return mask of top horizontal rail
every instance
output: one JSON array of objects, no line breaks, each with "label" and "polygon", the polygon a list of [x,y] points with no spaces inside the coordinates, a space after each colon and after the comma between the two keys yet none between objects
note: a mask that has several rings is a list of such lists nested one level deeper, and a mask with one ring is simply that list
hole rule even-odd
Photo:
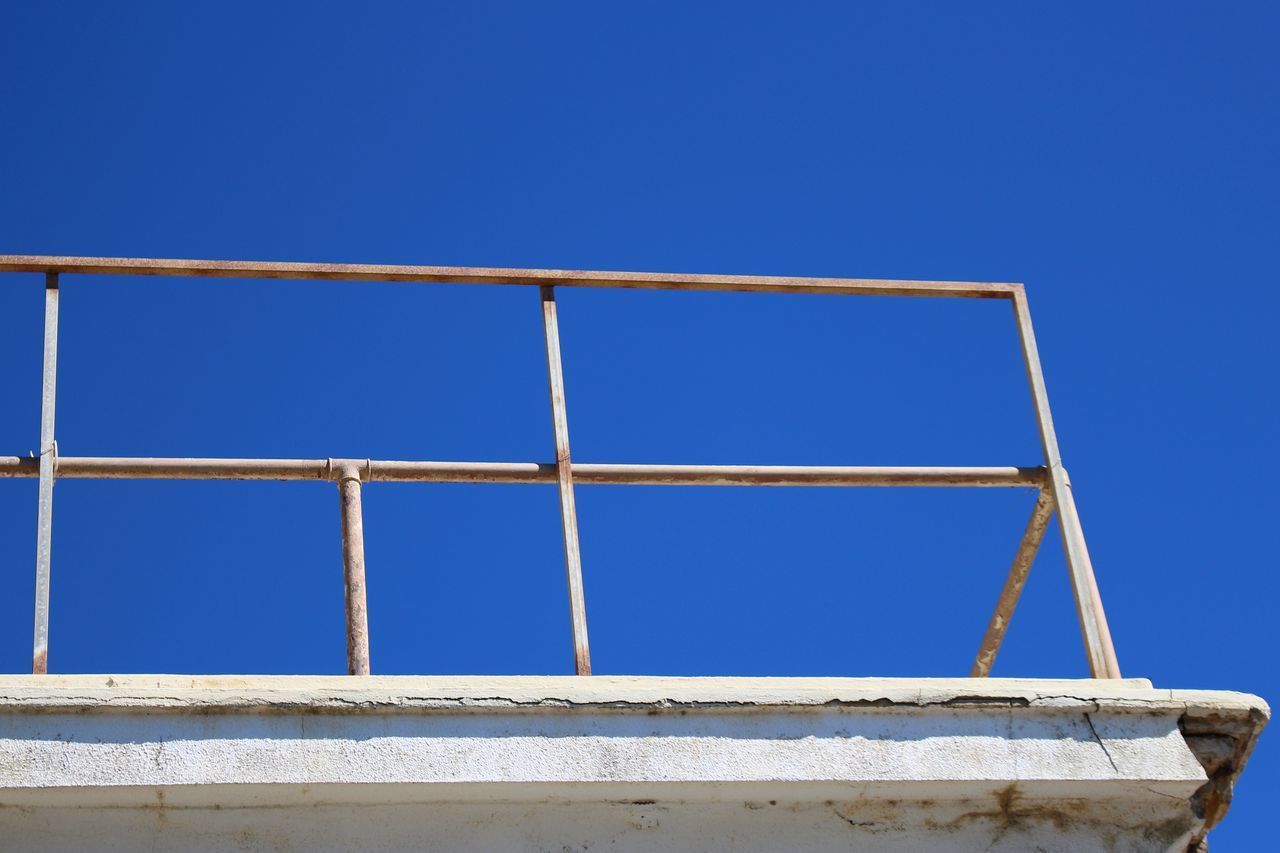
[{"label": "top horizontal rail", "polygon": [[205,277],[444,283],[465,283],[719,291],[992,298],[1011,298],[1023,289],[1020,283],[959,282],[694,274],[387,265],[80,257],[0,255],[0,272],[23,272],[109,274]]}]

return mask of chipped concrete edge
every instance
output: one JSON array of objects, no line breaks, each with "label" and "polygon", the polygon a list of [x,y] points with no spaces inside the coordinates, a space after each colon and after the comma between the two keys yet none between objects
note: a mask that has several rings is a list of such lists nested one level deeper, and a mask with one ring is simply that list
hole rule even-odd
[{"label": "chipped concrete edge", "polygon": [[1179,718],[1179,728],[1187,745],[1205,772],[1208,781],[1191,797],[1192,812],[1203,821],[1202,829],[1193,836],[1187,848],[1188,853],[1206,853],[1208,832],[1224,820],[1233,798],[1235,788],[1269,718],[1269,711],[1264,702],[1258,700],[1261,706],[1244,712],[1234,708],[1225,712],[1206,703],[1192,704]]}]

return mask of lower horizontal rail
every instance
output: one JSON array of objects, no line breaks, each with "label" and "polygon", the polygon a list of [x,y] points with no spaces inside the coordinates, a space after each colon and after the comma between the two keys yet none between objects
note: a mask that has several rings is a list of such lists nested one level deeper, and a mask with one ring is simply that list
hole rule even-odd
[{"label": "lower horizontal rail", "polygon": [[[235,459],[205,458],[59,457],[56,462],[56,478],[118,479],[335,480],[341,467],[356,467],[363,481],[401,482],[506,483],[556,483],[556,466],[552,463],[394,461],[338,459]],[[1041,486],[1047,477],[1044,467],[893,467],[603,464],[574,462],[571,469],[575,483],[622,485],[995,487]],[[0,457],[0,477],[38,477],[38,458]]]}]

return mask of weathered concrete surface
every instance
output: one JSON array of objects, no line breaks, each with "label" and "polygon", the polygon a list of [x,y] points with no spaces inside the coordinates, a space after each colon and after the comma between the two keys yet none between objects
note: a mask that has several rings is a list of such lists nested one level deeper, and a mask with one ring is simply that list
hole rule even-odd
[{"label": "weathered concrete surface", "polygon": [[166,849],[713,850],[1188,850],[1225,811],[1233,783],[1268,716],[1265,702],[1236,693],[1156,690],[1143,680],[574,678],[538,677],[342,677],[0,676],[0,836],[6,849]]}]

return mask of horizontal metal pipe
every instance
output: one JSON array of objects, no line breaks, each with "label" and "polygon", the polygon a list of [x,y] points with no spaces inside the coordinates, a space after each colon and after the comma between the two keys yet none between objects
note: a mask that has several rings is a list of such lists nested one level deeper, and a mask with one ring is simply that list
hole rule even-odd
[{"label": "horizontal metal pipe", "polygon": [[573,463],[574,482],[589,484],[763,486],[954,486],[1010,487],[1036,485],[1045,477],[1041,468],[989,467],[877,467],[829,466],[663,465],[642,465]]},{"label": "horizontal metal pipe", "polygon": [[420,266],[412,265],[344,264],[49,256],[0,255],[0,272],[45,272],[209,277],[502,284],[760,292],[823,293],[862,295],[934,296],[984,298],[1010,298],[1023,287],[1014,283],[908,281],[862,279],[729,275]]},{"label": "horizontal metal pipe", "polygon": [[[392,461],[340,459],[261,459],[58,457],[56,473],[57,478],[128,479],[336,480],[340,469],[355,467],[364,481],[421,482],[556,483],[556,466],[552,463]],[[1042,486],[1047,478],[1043,467],[870,467],[836,466],[664,465],[572,463],[574,482],[586,484],[625,485],[1003,487]],[[38,458],[0,457],[0,477],[37,477],[40,469]]]},{"label": "horizontal metal pipe", "polygon": [[[200,479],[279,480],[325,479],[327,460],[292,460],[207,458],[59,457],[56,462],[56,476],[60,479],[76,478],[99,479]],[[0,477],[31,477],[38,459],[21,457],[0,457]]]}]

